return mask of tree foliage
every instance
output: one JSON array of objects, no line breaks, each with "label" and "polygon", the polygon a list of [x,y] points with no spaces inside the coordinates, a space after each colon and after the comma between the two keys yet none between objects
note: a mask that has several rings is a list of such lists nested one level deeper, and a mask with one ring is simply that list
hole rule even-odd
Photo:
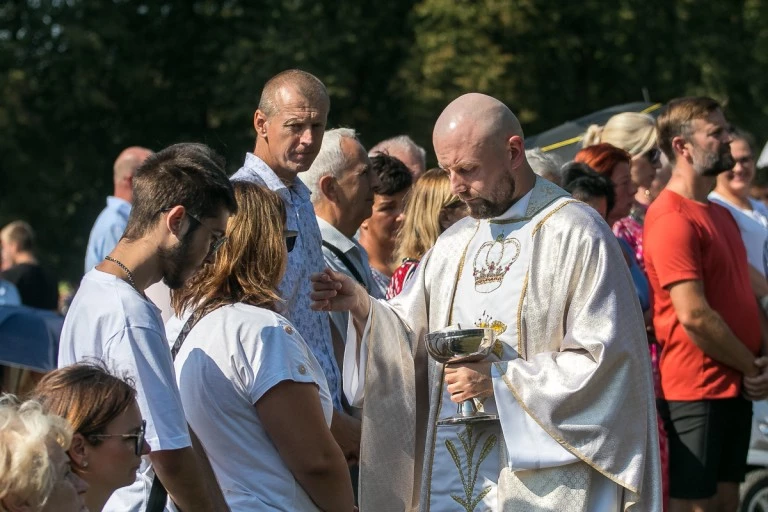
[{"label": "tree foliage", "polygon": [[482,91],[503,99],[520,117],[526,131],[531,134],[606,106],[643,99],[643,90],[654,100],[665,101],[678,95],[709,94],[726,103],[729,118],[761,137],[768,135],[768,79],[762,72],[768,59],[768,0],[701,1],[687,0],[586,0],[576,3],[559,0],[393,0],[389,2],[284,0],[280,2],[223,0],[6,0],[0,7],[0,223],[26,218],[38,231],[42,254],[64,278],[79,279],[88,232],[111,189],[111,165],[119,151],[130,144],[158,149],[183,140],[204,141],[225,155],[233,172],[253,145],[252,117],[263,82],[281,70],[299,66],[324,80],[333,98],[329,126],[354,126],[368,147],[387,136],[406,132],[431,149],[431,125],[445,104],[463,92]]}]

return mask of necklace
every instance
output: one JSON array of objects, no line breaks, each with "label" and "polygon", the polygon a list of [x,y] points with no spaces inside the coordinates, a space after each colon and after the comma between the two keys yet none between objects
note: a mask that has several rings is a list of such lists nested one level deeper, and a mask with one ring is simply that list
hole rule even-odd
[{"label": "necklace", "polygon": [[135,289],[136,287],[133,274],[123,263],[116,259],[109,256],[105,256],[105,260],[112,262],[119,266],[127,275],[127,280]]}]

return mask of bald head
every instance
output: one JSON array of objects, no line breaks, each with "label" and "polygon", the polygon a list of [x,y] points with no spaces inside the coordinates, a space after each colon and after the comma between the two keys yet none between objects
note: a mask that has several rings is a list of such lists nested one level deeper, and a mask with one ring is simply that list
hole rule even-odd
[{"label": "bald head", "polygon": [[433,142],[439,166],[449,175],[452,192],[466,202],[472,216],[476,218],[490,218],[500,215],[535,185],[535,175],[526,161],[522,129],[515,115],[501,102],[487,95],[473,93],[461,96],[448,105],[437,120],[433,133]]},{"label": "bald head", "polygon": [[115,161],[113,168],[114,191],[114,195],[129,202],[132,202],[132,179],[135,172],[148,157],[154,153],[150,150],[142,147],[134,146],[125,149],[121,152]]},{"label": "bald head", "polygon": [[295,69],[291,69],[280,73],[271,78],[265,85],[262,92],[258,108],[267,118],[271,117],[280,112],[280,107],[284,102],[286,94],[297,93],[304,98],[311,104],[319,107],[323,107],[327,110],[330,103],[327,91],[323,83],[315,76],[307,72]]},{"label": "bald head", "polygon": [[115,162],[113,167],[114,173],[114,178],[116,183],[127,178],[132,177],[135,171],[153,152],[146,148],[136,146],[125,149],[120,153]]},{"label": "bald head", "polygon": [[505,143],[510,137],[515,136],[523,137],[523,131],[517,118],[508,107],[498,100],[490,96],[478,93],[470,93],[461,96],[449,104],[441,114],[436,123],[433,132],[433,143],[437,146],[439,140],[458,137],[467,142],[477,144],[483,142],[496,140],[500,143]]}]

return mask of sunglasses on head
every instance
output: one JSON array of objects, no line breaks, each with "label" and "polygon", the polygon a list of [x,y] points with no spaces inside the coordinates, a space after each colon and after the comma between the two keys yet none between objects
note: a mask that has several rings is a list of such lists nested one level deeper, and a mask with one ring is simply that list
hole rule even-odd
[{"label": "sunglasses on head", "polygon": [[113,437],[128,438],[135,438],[135,454],[140,457],[146,443],[145,439],[146,427],[146,420],[142,420],[141,427],[137,433],[129,434],[93,434],[87,437],[99,439]]},{"label": "sunglasses on head", "polygon": [[293,230],[283,230],[283,234],[285,241],[286,248],[289,253],[294,249],[298,235],[298,232]]}]

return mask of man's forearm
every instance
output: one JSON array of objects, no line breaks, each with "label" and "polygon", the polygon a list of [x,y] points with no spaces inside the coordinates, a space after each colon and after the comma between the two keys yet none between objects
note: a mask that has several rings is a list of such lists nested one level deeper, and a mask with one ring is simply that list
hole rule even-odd
[{"label": "man's forearm", "polygon": [[713,359],[737,370],[746,376],[755,376],[758,372],[758,368],[754,365],[755,357],[734,334],[722,318],[714,310],[707,308],[691,312],[691,319],[683,324],[684,329],[694,343],[706,354]]},{"label": "man's forearm", "polygon": [[200,465],[199,457],[191,446],[176,450],[164,450],[150,453],[150,458],[155,472],[160,479],[174,503],[184,512],[195,511],[218,511],[222,509],[215,506],[209,490],[211,484],[205,481]]}]

